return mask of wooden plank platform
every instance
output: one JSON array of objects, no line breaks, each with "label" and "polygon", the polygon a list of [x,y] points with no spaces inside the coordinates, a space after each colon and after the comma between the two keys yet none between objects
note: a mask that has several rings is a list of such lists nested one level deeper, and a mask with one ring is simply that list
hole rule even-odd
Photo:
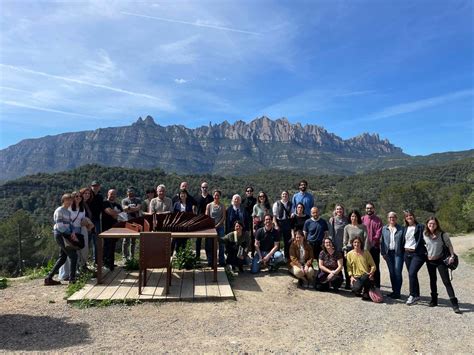
[{"label": "wooden plank platform", "polygon": [[78,302],[85,300],[132,300],[134,299],[142,301],[185,301],[189,302],[211,300],[236,300],[226,275],[224,268],[218,268],[218,282],[212,282],[213,271],[209,269],[181,270],[172,270],[172,278],[168,296],[164,291],[166,280],[166,269],[149,269],[147,272],[147,285],[142,290],[142,294],[138,295],[138,271],[127,271],[119,266],[111,273],[105,275],[103,284],[96,285],[94,280],[89,281],[85,286],[67,299],[67,303]]}]

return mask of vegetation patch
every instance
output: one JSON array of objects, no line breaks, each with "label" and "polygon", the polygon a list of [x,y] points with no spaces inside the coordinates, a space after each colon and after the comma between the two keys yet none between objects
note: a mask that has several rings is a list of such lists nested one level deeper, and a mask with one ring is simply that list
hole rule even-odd
[{"label": "vegetation patch", "polygon": [[100,308],[112,306],[116,305],[123,306],[133,306],[143,303],[139,300],[132,299],[116,300],[93,300],[85,299],[78,302],[76,302],[72,303],[72,306],[81,309],[85,309],[95,307]]},{"label": "vegetation patch", "polygon": [[468,263],[472,265],[474,265],[474,248],[472,248],[467,251],[467,252],[462,255],[463,259]]},{"label": "vegetation patch", "polygon": [[124,266],[125,270],[130,271],[140,270],[139,269],[139,262],[137,259],[133,258],[131,259],[126,261],[125,265]]},{"label": "vegetation patch", "polygon": [[173,268],[190,270],[195,268],[196,264],[196,258],[195,254],[193,250],[193,244],[191,239],[189,239],[186,244],[184,248],[177,250],[176,254],[173,260]]},{"label": "vegetation patch", "polygon": [[6,278],[0,278],[0,289],[6,289],[4,288],[8,287],[8,282]]},{"label": "vegetation patch", "polygon": [[81,274],[75,283],[70,283],[68,286],[66,290],[66,294],[65,299],[69,298],[71,296],[78,291],[83,288],[88,281],[93,277],[93,274],[89,272],[88,272]]}]

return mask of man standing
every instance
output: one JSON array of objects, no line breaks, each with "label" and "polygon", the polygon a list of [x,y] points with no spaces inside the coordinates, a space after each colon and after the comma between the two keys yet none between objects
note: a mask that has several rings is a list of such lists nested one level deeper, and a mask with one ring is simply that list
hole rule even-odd
[{"label": "man standing", "polygon": [[291,225],[290,220],[291,214],[292,204],[289,200],[289,195],[288,191],[283,191],[281,194],[281,200],[277,201],[273,204],[273,221],[276,229],[279,229],[284,242],[284,249],[285,257],[288,263],[290,261],[289,252],[291,241]]},{"label": "man standing", "polygon": [[166,189],[165,185],[161,184],[159,185],[158,185],[156,190],[157,192],[157,197],[152,199],[150,203],[149,213],[170,213],[172,210],[172,200],[168,197],[166,197]]},{"label": "man standing", "polygon": [[277,270],[279,266],[284,260],[282,253],[279,251],[280,237],[279,231],[274,228],[271,215],[267,214],[264,218],[264,226],[258,229],[255,235],[255,254],[252,262],[251,273],[255,274],[259,272],[262,266],[269,266],[271,270]]},{"label": "man standing", "polygon": [[[118,222],[118,216],[120,212],[123,212],[122,206],[116,202],[117,193],[115,189],[109,189],[107,196],[107,200],[103,201],[102,222],[102,226],[104,232],[109,229]],[[113,271],[114,267],[114,259],[116,240],[118,239],[112,238],[104,238],[104,265]]]},{"label": "man standing", "polygon": [[311,218],[305,221],[303,229],[304,234],[306,239],[313,249],[315,259],[319,261],[319,255],[322,249],[322,242],[324,238],[328,236],[328,230],[329,230],[327,222],[319,216],[319,210],[316,206],[311,209]]},{"label": "man standing", "polygon": [[[310,211],[312,207],[313,209],[314,203],[314,199],[312,194],[306,191],[308,187],[308,182],[304,179],[299,182],[299,192],[294,194],[292,200],[292,213],[296,213],[296,207],[299,203],[303,203],[305,212]],[[315,255],[315,258],[319,257]]]},{"label": "man standing", "polygon": [[196,210],[196,205],[197,205],[196,201],[193,196],[189,193],[188,184],[188,182],[184,181],[182,182],[181,182],[178,193],[172,198],[172,206],[178,201],[180,200],[180,192],[184,190],[188,192],[188,199],[190,204],[192,204],[194,213]]},{"label": "man standing", "polygon": [[[135,191],[133,187],[129,187],[127,190],[127,198],[122,199],[122,207],[123,211],[127,213],[128,220],[139,217],[141,209],[141,199],[135,196]],[[136,239],[134,238],[123,238],[122,243],[122,257],[125,262],[130,260],[134,258],[135,251]]]},{"label": "man standing", "polygon": [[[211,203],[213,201],[213,197],[209,193],[208,188],[209,190],[208,183],[204,180],[201,184],[201,192],[196,198],[196,215],[205,215],[206,211],[207,204]],[[202,238],[196,238],[196,259],[199,260],[201,251],[201,246]],[[206,255],[208,250],[212,250],[212,239],[206,237],[205,244],[206,242]],[[210,260],[210,255],[207,255],[207,260]]]},{"label": "man standing", "polygon": [[[246,213],[247,220],[243,222],[246,224],[244,225],[251,226],[252,224],[252,219],[251,217],[253,212],[253,208],[256,203],[257,203],[257,199],[253,196],[254,191],[253,187],[249,186],[246,189],[245,194],[246,192],[246,196],[242,201],[242,205]],[[250,228],[250,231],[253,238],[253,228]]]},{"label": "man standing", "polygon": [[94,233],[91,233],[92,250],[93,254],[93,259],[97,265],[97,235],[101,233],[101,215],[103,207],[104,198],[100,191],[101,187],[100,183],[95,179],[91,184],[91,188],[92,192],[91,201],[89,204],[91,211],[91,220],[94,225]]},{"label": "man standing", "polygon": [[248,230],[248,226],[245,223],[247,219],[245,210],[241,204],[241,199],[240,195],[236,194],[232,197],[231,206],[228,207],[226,211],[226,225],[225,232],[226,234],[232,232],[234,223],[236,220],[240,220],[244,225],[244,231]]},{"label": "man standing", "polygon": [[375,214],[375,205],[371,202],[367,202],[366,207],[366,214],[362,218],[362,223],[366,226],[367,230],[367,242],[370,248],[369,250],[376,265],[376,269],[374,277],[374,281],[375,287],[380,288],[380,267],[379,269],[380,261],[380,244],[381,234],[383,226],[381,219]]},{"label": "man standing", "polygon": [[148,212],[151,200],[156,197],[156,194],[154,189],[152,188],[148,189],[147,189],[145,193],[146,193],[146,199],[143,201],[142,206],[142,212]]}]

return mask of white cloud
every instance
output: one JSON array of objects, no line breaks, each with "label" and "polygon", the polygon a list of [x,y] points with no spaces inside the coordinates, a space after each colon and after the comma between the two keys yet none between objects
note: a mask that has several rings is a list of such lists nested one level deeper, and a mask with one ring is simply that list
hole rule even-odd
[{"label": "white cloud", "polygon": [[178,84],[184,84],[188,82],[188,81],[182,78],[178,78],[180,79],[174,79],[174,82]]},{"label": "white cloud", "polygon": [[464,98],[474,96],[474,90],[464,90],[455,92],[416,101],[394,105],[386,108],[380,111],[374,113],[357,121],[374,121],[389,117],[396,116],[417,111],[428,108],[440,105],[456,100]]}]

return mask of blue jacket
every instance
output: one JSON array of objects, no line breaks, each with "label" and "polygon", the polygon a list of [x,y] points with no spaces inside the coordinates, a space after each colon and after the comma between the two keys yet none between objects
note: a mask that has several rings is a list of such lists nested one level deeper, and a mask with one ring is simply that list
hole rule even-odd
[{"label": "blue jacket", "polygon": [[[422,224],[417,224],[415,227],[415,233],[414,235],[416,243],[415,249],[415,253],[421,256],[426,256],[427,253],[425,244],[423,236],[424,229],[424,225]],[[407,227],[403,227],[403,239],[405,242],[405,237],[407,229]]]},{"label": "blue jacket", "polygon": [[[398,224],[396,224],[396,230],[394,238],[395,240],[395,254],[398,256],[403,255],[405,251],[404,248],[405,241],[404,234],[404,228]],[[381,255],[383,256],[387,255],[389,251],[390,241],[390,231],[387,224],[382,228],[380,248],[381,246]]]}]

